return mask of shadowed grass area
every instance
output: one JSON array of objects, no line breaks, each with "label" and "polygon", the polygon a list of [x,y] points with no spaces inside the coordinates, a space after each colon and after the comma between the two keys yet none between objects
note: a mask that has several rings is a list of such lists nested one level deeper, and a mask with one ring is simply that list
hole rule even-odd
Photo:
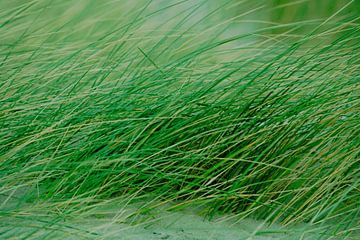
[{"label": "shadowed grass area", "polygon": [[[351,237],[358,230],[359,216],[360,88],[360,33],[357,1],[339,1],[315,19],[299,6],[311,6],[311,1],[284,2],[224,1],[62,1],[38,0],[34,1],[1,1],[0,6],[0,161],[0,219],[29,217],[42,221],[43,217],[57,215],[62,219],[85,216],[93,209],[120,198],[132,203],[141,202],[140,213],[170,202],[173,208],[204,205],[204,213],[210,218],[220,213],[231,213],[236,220],[248,217],[286,224],[305,223],[319,227],[333,223],[331,231],[333,237]],[[305,17],[287,18],[283,16],[289,10],[301,12]]]}]

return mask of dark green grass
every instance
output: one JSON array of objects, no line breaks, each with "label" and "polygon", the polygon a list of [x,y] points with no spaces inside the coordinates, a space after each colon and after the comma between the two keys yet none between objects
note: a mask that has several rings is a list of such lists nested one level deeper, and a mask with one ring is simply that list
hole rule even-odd
[{"label": "dark green grass", "polygon": [[[360,50],[358,16],[355,10],[356,1],[348,1],[319,19],[310,18],[273,21],[264,17],[276,14],[277,9],[286,9],[286,4],[273,7],[263,2],[239,1],[181,1],[157,2],[47,1],[6,1],[1,4],[0,87],[0,193],[4,200],[0,207],[0,216],[21,216],[24,206],[37,206],[32,214],[60,213],[67,217],[83,213],[109,199],[118,198],[139,199],[151,196],[162,202],[174,202],[178,205],[205,204],[210,216],[219,212],[234,213],[240,218],[248,216],[286,223],[309,222],[313,224],[336,223],[334,234],[345,236],[357,230],[359,221],[359,170]],[[20,203],[13,207],[12,198],[20,197]]]}]

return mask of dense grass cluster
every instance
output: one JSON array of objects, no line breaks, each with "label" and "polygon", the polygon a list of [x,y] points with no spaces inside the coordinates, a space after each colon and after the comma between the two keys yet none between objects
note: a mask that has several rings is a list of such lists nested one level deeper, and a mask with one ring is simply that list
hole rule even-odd
[{"label": "dense grass cluster", "polygon": [[[263,20],[263,15],[285,8],[286,4],[275,7],[249,1],[167,1],[163,2],[123,1],[5,1],[0,4],[0,129],[0,217],[57,213],[67,215],[84,213],[93,207],[111,199],[122,198],[130,199],[153,198],[155,204],[174,201],[176,205],[205,204],[210,215],[220,212],[235,213],[239,218],[248,216],[286,223],[303,222],[319,223],[336,222],[336,231],[345,235],[357,230],[359,219],[360,88],[360,30],[358,16],[344,13],[357,1],[342,5],[325,18],[282,23]],[[15,206],[13,198],[20,198]],[[30,205],[33,210],[23,210]]]}]

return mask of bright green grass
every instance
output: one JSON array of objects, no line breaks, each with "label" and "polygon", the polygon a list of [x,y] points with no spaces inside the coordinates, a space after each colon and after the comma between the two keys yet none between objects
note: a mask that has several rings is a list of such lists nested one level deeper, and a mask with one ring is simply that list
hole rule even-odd
[{"label": "bright green grass", "polygon": [[65,1],[51,0],[15,1],[0,1],[0,200],[0,218],[38,216],[57,214],[65,218],[83,214],[111,199],[124,198],[131,200],[154,198],[146,207],[152,209],[161,202],[175,202],[176,206],[205,205],[209,216],[219,213],[234,213],[239,218],[251,217],[288,224],[302,222],[318,225],[334,223],[333,236],[347,237],[358,230],[360,215],[359,201],[360,105],[360,33],[358,1],[318,1],[323,10],[317,15],[311,7],[312,1],[206,1]]}]

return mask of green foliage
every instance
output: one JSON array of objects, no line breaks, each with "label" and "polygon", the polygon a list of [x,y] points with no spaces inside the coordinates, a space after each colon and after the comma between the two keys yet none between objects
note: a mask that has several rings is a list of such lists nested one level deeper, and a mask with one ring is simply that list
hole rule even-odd
[{"label": "green foliage", "polygon": [[[1,1],[0,6],[0,159],[0,193],[4,200],[0,207],[0,216],[18,216],[26,205],[38,206],[33,212],[60,212],[65,215],[85,213],[94,206],[110,199],[124,196],[132,199],[154,196],[161,202],[174,201],[179,204],[206,204],[210,215],[220,212],[231,212],[241,218],[249,216],[286,223],[305,222],[320,224],[337,221],[337,233],[345,235],[355,231],[359,218],[359,179],[360,127],[359,116],[360,38],[356,0],[332,5],[325,1],[300,1],[299,5],[273,1],[274,5],[250,1],[55,1],[41,0],[37,1]],[[315,2],[330,9],[313,19]],[[299,11],[293,18],[286,15],[288,11]],[[17,195],[21,201],[13,207],[12,201]]]}]

